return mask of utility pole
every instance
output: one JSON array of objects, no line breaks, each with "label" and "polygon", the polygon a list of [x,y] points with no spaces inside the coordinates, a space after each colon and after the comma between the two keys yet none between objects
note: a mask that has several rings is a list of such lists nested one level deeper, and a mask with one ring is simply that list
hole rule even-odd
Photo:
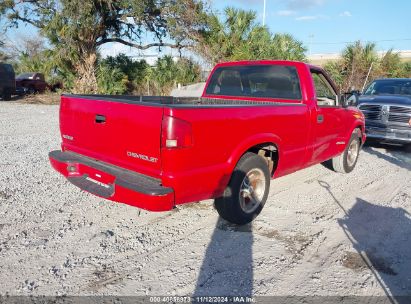
[{"label": "utility pole", "polygon": [[312,54],[312,45],[314,36],[315,35],[311,34],[309,36],[309,56],[313,55]]},{"label": "utility pole", "polygon": [[266,0],[263,0],[263,20],[262,25],[265,26],[266,11]]}]

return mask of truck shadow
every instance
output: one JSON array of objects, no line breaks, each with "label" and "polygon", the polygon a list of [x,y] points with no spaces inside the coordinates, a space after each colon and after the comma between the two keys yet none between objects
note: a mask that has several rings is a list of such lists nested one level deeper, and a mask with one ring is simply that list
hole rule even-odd
[{"label": "truck shadow", "polygon": [[219,218],[217,222],[210,242],[205,253],[198,277],[193,297],[206,296],[252,296],[253,290],[253,260],[252,253],[253,237],[251,224],[240,226],[231,224],[224,220]]},{"label": "truck shadow", "polygon": [[320,185],[327,190],[345,214],[343,218],[338,220],[338,223],[344,231],[347,237],[351,242],[356,252],[344,252],[342,258],[342,265],[356,272],[360,272],[369,269],[372,273],[378,283],[384,291],[391,303],[411,303],[411,247],[410,243],[411,231],[411,217],[407,210],[400,208],[395,208],[373,204],[358,197],[352,209],[346,210],[335,197],[332,192],[329,185],[325,182],[319,181]]},{"label": "truck shadow", "polygon": [[[402,168],[407,168],[405,169],[411,170],[411,153],[407,149],[407,148],[403,146],[399,146],[383,144],[370,142],[367,142],[363,148],[364,152],[375,156]],[[387,153],[382,153],[380,149],[384,149]]]}]

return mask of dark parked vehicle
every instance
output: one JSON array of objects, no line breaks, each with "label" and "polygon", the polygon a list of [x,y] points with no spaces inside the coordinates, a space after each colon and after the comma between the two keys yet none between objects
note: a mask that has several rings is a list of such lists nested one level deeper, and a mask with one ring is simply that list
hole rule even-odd
[{"label": "dark parked vehicle", "polygon": [[366,134],[368,139],[374,139],[381,142],[405,144],[411,147],[411,78],[407,79],[380,79],[373,81],[359,98],[358,103],[359,109],[363,112],[366,119]]},{"label": "dark parked vehicle", "polygon": [[16,86],[19,88],[24,88],[26,89],[28,93],[44,92],[48,86],[46,82],[43,74],[39,73],[21,73],[23,74],[19,74],[16,78]]},{"label": "dark parked vehicle", "polygon": [[57,89],[62,89],[63,87],[62,83],[58,82],[51,84],[46,82],[45,79],[44,74],[40,73],[31,72],[29,73],[22,73],[16,77],[16,87],[18,95],[23,95],[27,93],[29,94],[38,93],[42,93],[47,90],[53,91],[53,92]]},{"label": "dark parked vehicle", "polygon": [[15,73],[13,68],[10,64],[0,63],[0,97],[4,100],[10,100],[12,95],[15,91],[15,85],[16,87],[15,78]]}]

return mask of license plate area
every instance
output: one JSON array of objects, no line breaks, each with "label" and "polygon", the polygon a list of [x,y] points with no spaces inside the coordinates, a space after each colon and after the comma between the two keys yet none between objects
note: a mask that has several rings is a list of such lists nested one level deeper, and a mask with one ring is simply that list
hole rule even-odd
[{"label": "license plate area", "polygon": [[86,191],[104,198],[108,198],[114,195],[114,188],[115,176],[112,175],[105,172],[83,164],[81,163],[70,163],[67,167],[68,172],[69,170],[68,179],[69,181],[80,188]]},{"label": "license plate area", "polygon": [[113,185],[102,183],[104,182],[101,182],[90,177],[86,174],[85,173],[84,177],[86,180],[97,185],[98,186],[102,187],[106,189],[110,189],[112,186]]},{"label": "license plate area", "polygon": [[83,190],[98,196],[105,198],[109,198],[113,196],[115,191],[114,186],[113,184],[105,184],[97,181],[91,178],[89,178],[87,174],[83,174],[85,175],[79,176],[68,177],[68,180],[73,184]]},{"label": "license plate area", "polygon": [[88,180],[97,184],[109,185],[114,183],[115,181],[115,176],[112,175],[102,171],[82,164],[78,164],[78,176],[82,176],[86,175]]}]

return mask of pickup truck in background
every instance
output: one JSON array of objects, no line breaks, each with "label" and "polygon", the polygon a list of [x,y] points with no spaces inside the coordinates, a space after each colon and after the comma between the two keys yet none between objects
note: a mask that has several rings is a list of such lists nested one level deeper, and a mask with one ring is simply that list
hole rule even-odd
[{"label": "pickup truck in background", "polygon": [[347,173],[353,170],[357,161],[361,146],[365,142],[364,115],[355,107],[348,106],[345,97],[338,96],[335,85],[321,68],[300,62],[282,61],[243,61],[218,64],[211,73],[201,98],[184,98],[141,96],[62,95],[60,110],[60,125],[62,140],[61,151],[53,151],[48,154],[52,166],[72,183],[84,190],[107,199],[154,211],[169,210],[180,204],[214,198],[216,208],[221,217],[233,223],[244,224],[253,220],[261,211],[268,196],[270,179],[286,175],[309,166],[330,160],[335,171]]},{"label": "pickup truck in background", "polygon": [[19,74],[16,78],[16,87],[21,91],[23,88],[25,93],[31,94],[38,93],[42,93],[47,90],[54,91],[62,88],[62,84],[60,83],[51,84],[47,83],[45,79],[44,74],[35,72],[31,72],[29,73],[25,73]]},{"label": "pickup truck in background", "polygon": [[42,93],[43,92],[47,89],[47,84],[45,80],[44,75],[40,73],[21,73],[23,74],[19,74],[16,78],[16,86],[19,88],[25,88],[29,94],[32,94],[38,92]]},{"label": "pickup truck in background", "polygon": [[404,78],[402,79],[396,78],[378,79],[372,82],[358,99],[358,107],[364,113],[366,121],[366,134],[369,139],[385,143],[401,144],[406,145],[408,150],[411,151],[411,78]]}]

